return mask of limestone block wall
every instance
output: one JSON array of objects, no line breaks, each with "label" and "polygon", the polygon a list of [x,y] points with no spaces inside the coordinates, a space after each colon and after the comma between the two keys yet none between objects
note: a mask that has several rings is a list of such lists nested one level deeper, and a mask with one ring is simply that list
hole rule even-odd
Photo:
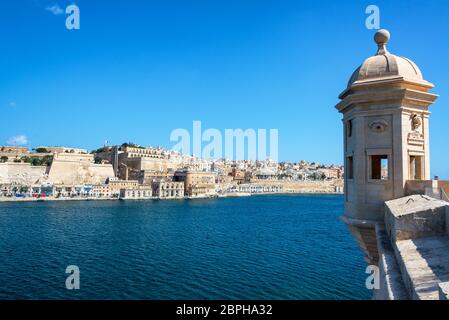
[{"label": "limestone block wall", "polygon": [[341,191],[343,187],[343,182],[342,178],[337,180],[321,181],[259,181],[253,184],[255,185],[268,186],[279,186],[283,188],[283,192],[292,193],[334,193],[338,187]]},{"label": "limestone block wall", "polygon": [[113,169],[111,164],[95,164],[90,162],[78,161],[54,160],[50,169],[48,178],[49,182],[56,184],[72,185],[83,184],[104,184],[108,177],[113,177],[114,175]]},{"label": "limestone block wall", "polygon": [[449,181],[447,180],[438,180],[438,188],[441,188],[445,192],[448,197],[449,195]]},{"label": "limestone block wall", "polygon": [[15,183],[16,184],[32,185],[45,180],[47,170],[47,166],[32,166],[27,163],[0,163],[0,183],[5,184]]},{"label": "limestone block wall", "polygon": [[432,188],[433,184],[432,180],[407,180],[405,186],[405,194],[407,195],[420,194],[425,194],[425,189],[428,188]]},{"label": "limestone block wall", "polygon": [[385,224],[390,237],[393,242],[423,237],[443,235],[446,230],[446,219],[447,203],[443,201],[420,195],[414,195],[408,197],[387,201],[385,211]]}]

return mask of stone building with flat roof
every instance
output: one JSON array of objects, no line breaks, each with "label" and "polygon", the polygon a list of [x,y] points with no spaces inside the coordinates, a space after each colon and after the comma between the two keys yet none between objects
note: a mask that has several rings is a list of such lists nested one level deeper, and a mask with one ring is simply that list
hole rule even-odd
[{"label": "stone building with flat roof", "polygon": [[162,181],[155,181],[152,183],[153,195],[158,198],[183,198],[185,194],[184,193],[184,182],[168,181],[160,180]]},{"label": "stone building with flat roof", "polygon": [[125,180],[132,179],[139,180],[140,183],[145,184],[151,184],[152,181],[156,179],[166,178],[172,173],[183,166],[182,165],[181,160],[173,156],[165,150],[158,148],[146,148],[124,147],[122,151],[118,156],[118,167],[117,174],[120,178]]},{"label": "stone building with flat roof", "polygon": [[151,187],[152,186],[136,186],[138,187],[120,189],[120,191],[119,198],[123,200],[143,200],[152,199],[153,197],[153,191]]}]

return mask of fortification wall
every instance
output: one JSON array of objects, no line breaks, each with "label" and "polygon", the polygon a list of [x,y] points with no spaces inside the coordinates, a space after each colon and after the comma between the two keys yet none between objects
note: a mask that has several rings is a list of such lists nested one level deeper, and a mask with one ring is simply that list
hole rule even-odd
[{"label": "fortification wall", "polygon": [[88,154],[68,153],[55,153],[54,156],[54,160],[58,160],[75,161],[89,162],[93,163],[94,161],[94,155],[92,154]]},{"label": "fortification wall", "polygon": [[283,192],[292,193],[333,193],[336,191],[336,187],[339,187],[341,191],[343,187],[343,180],[339,180],[317,181],[271,181],[269,180],[265,181],[251,182],[255,185],[268,186],[280,186],[283,188]]},{"label": "fortification wall", "polygon": [[60,160],[54,160],[50,169],[48,180],[55,184],[73,185],[82,184],[100,184],[105,183],[106,179],[114,176],[112,165],[108,164],[95,164],[88,162],[83,162]]},{"label": "fortification wall", "polygon": [[45,179],[47,167],[45,166],[32,166],[27,163],[0,163],[0,183],[8,184],[12,183],[30,185],[37,184]]}]

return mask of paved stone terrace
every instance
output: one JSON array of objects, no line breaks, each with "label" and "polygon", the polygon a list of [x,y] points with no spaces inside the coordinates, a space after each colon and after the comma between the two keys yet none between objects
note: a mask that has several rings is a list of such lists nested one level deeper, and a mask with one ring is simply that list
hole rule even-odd
[{"label": "paved stone terrace", "polygon": [[427,237],[423,238],[398,241],[396,243],[397,256],[402,275],[406,286],[412,299],[426,300],[439,299],[439,283],[449,281],[449,236],[435,236],[433,237]]}]

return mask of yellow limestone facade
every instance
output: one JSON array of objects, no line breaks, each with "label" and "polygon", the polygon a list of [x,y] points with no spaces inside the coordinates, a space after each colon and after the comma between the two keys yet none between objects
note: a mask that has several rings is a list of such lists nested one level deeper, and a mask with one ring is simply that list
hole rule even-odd
[{"label": "yellow limestone facade", "polygon": [[40,183],[46,180],[47,166],[32,166],[28,163],[18,163],[8,162],[6,163],[0,163],[0,184],[11,184],[32,185]]},{"label": "yellow limestone facade", "polygon": [[429,145],[429,106],[437,99],[437,95],[429,92],[434,86],[424,79],[417,65],[409,59],[391,54],[386,47],[391,35],[387,30],[379,30],[375,36],[375,41],[378,47],[376,54],[365,61],[352,75],[346,89],[339,95],[340,101],[336,106],[337,110],[343,114],[343,125],[345,168],[344,186],[345,192],[345,209],[343,218],[365,253],[367,262],[371,264],[377,264],[379,258],[376,243],[375,224],[384,219],[385,201],[406,196],[406,180],[430,180]]},{"label": "yellow limestone facade", "polygon": [[53,162],[48,175],[48,181],[58,185],[66,185],[70,186],[82,184],[104,184],[109,177],[114,177],[112,165],[108,164],[94,164],[94,155],[88,154],[62,153],[55,153]]}]

